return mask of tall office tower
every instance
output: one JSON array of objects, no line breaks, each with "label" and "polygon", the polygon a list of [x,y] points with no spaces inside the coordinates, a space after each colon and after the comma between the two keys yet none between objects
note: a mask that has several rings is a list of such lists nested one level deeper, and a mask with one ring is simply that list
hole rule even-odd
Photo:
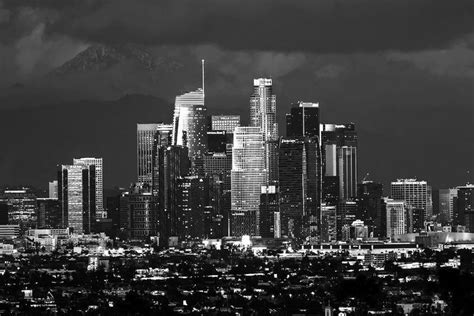
[{"label": "tall office tower", "polygon": [[337,239],[337,227],[336,220],[337,222],[336,211],[336,206],[323,204],[321,206],[321,219],[322,217],[321,226],[321,242],[335,242]]},{"label": "tall office tower", "polygon": [[432,208],[431,187],[427,183],[427,181],[419,181],[415,179],[397,179],[397,181],[391,182],[391,198],[398,200],[404,200],[407,204],[413,208],[425,210],[425,218],[428,219],[432,216]]},{"label": "tall office tower", "polygon": [[178,179],[185,176],[189,175],[190,163],[188,153],[188,148],[183,146],[169,146],[167,147],[161,147],[159,157],[159,194],[160,212],[158,216],[161,224],[159,228],[160,238],[160,242],[167,244],[168,238],[174,236],[178,236]]},{"label": "tall office tower", "polygon": [[337,240],[342,240],[342,235],[344,230],[350,230],[352,223],[358,218],[356,217],[357,211],[357,202],[352,200],[344,200],[339,202],[336,208],[336,218],[337,236]]},{"label": "tall office tower", "polygon": [[157,232],[157,228],[160,224],[157,214],[158,212],[158,197],[153,195],[149,190],[149,188],[144,188],[141,183],[137,183],[130,188],[130,191],[123,194],[120,202],[121,222],[121,227],[127,238],[145,240],[152,236],[156,236]]},{"label": "tall office tower", "polygon": [[224,131],[229,134],[233,134],[235,127],[239,127],[240,125],[240,115],[213,115],[209,117],[209,129],[215,131]]},{"label": "tall office tower", "polygon": [[61,228],[61,213],[60,206],[59,202],[57,198],[38,198],[37,201],[38,208],[37,219],[37,228]]},{"label": "tall office tower", "polygon": [[[206,238],[209,232],[205,232],[205,214],[209,209],[209,178],[194,175],[183,177],[178,179],[178,202],[177,206],[178,210],[177,214],[178,216],[178,237],[185,240],[195,238]],[[211,217],[212,213],[209,213],[209,217]]]},{"label": "tall office tower", "polygon": [[454,199],[457,197],[458,189],[454,188],[448,189],[439,189],[438,194],[438,213],[440,217],[442,222],[450,222],[453,220],[454,210]]},{"label": "tall office tower", "polygon": [[286,114],[286,133],[287,137],[291,137],[306,136],[313,137],[315,136],[320,137],[319,103],[303,102],[299,101],[291,107],[290,113]]},{"label": "tall office tower", "polygon": [[154,137],[152,155],[152,184],[151,191],[153,195],[157,196],[159,193],[159,175],[160,165],[159,167],[160,158],[159,156],[161,152],[160,149],[162,147],[167,147],[171,145],[172,124],[158,124]]},{"label": "tall office tower", "polygon": [[204,105],[204,89],[198,89],[198,90],[181,95],[176,97],[173,121],[172,145],[185,146],[189,147],[189,157],[191,161],[192,169],[194,173],[198,172],[196,163],[206,151],[207,141],[207,109]]},{"label": "tall office tower", "polygon": [[153,158],[154,142],[157,129],[159,124],[137,124],[137,182],[141,183],[145,186],[152,187],[153,169]]},{"label": "tall office tower", "polygon": [[249,235],[259,235],[259,209],[261,189],[261,185],[266,185],[267,175],[267,171],[265,168],[265,145],[263,135],[259,127],[236,127],[234,134],[234,142],[232,152],[231,191],[231,200],[232,220],[231,218],[232,235],[236,236]]},{"label": "tall office tower", "polygon": [[264,238],[277,238],[281,237],[281,233],[279,230],[280,225],[279,224],[280,217],[279,204],[279,199],[278,188],[274,185],[267,186],[261,186],[260,207],[260,220],[259,224],[260,230],[260,236]]},{"label": "tall office tower", "polygon": [[407,223],[406,214],[407,206],[405,200],[396,200],[388,198],[384,198],[384,204],[386,212],[386,237],[392,239],[395,235],[405,234],[407,231]]},{"label": "tall office tower", "polygon": [[106,218],[107,216],[105,209],[104,211],[103,190],[103,158],[81,158],[77,159],[73,159],[73,165],[82,165],[86,166],[95,165],[95,179],[96,183],[95,185],[96,191],[95,195],[96,199],[96,218]]},{"label": "tall office tower", "polygon": [[231,181],[232,155],[225,152],[216,152],[214,153],[206,153],[204,156],[204,174],[209,177],[210,185],[210,196],[212,208],[211,220],[214,227],[211,227],[214,237],[221,237],[230,235],[229,225],[231,205]]},{"label": "tall office tower", "polygon": [[[321,136],[322,146],[321,148],[323,160],[323,177],[337,177],[339,193],[338,199],[343,200],[356,197],[357,192],[358,174],[357,147],[357,134],[355,130],[355,125],[351,123],[342,125],[330,124],[321,124]],[[328,182],[332,184],[333,180]],[[323,178],[323,182],[326,182]]]},{"label": "tall office tower", "polygon": [[35,227],[37,222],[37,196],[28,188],[22,188],[18,189],[7,189],[0,192],[0,203],[7,205],[8,213],[8,224],[16,224],[20,225],[22,231]]},{"label": "tall office tower", "polygon": [[386,219],[382,212],[383,184],[370,181],[364,181],[358,185],[358,211],[357,218],[363,220],[365,224],[367,224],[369,231],[369,233],[373,233],[374,237],[382,237],[382,222]]},{"label": "tall office tower", "polygon": [[58,197],[58,184],[57,180],[52,180],[54,181],[49,182],[49,187],[48,185],[49,191],[49,198],[52,199],[57,199]]},{"label": "tall office tower", "polygon": [[457,196],[455,199],[455,209],[453,221],[454,225],[465,225],[467,230],[470,232],[474,232],[474,184],[467,184],[464,186],[457,186]]},{"label": "tall office tower", "polygon": [[63,228],[70,227],[77,233],[84,233],[88,234],[94,231],[96,204],[96,179],[96,169],[95,165],[61,165],[58,169],[58,196],[61,212],[62,221],[61,225]]},{"label": "tall office tower", "polygon": [[279,146],[279,174],[280,196],[281,228],[283,235],[294,237],[304,237],[310,235],[310,216],[316,217],[316,227],[320,221],[320,198],[321,182],[319,148],[319,141],[317,137],[296,137],[294,138],[281,138]]},{"label": "tall office tower", "polygon": [[266,183],[278,180],[278,159],[277,155],[278,139],[278,124],[276,118],[276,95],[273,94],[272,79],[258,78],[260,79],[254,79],[254,91],[250,98],[250,127],[259,127],[263,135],[263,139],[265,147],[264,158],[265,168],[268,172]]}]

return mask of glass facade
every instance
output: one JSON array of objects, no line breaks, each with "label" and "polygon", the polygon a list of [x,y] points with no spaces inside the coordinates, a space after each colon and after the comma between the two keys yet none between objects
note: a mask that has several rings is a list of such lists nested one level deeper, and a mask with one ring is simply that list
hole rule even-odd
[{"label": "glass facade", "polygon": [[204,92],[201,88],[197,90],[176,97],[173,121],[172,145],[187,146],[189,150],[189,157],[191,160],[193,170],[196,169],[195,162],[196,158],[201,156],[206,152],[207,142],[207,131],[208,127],[207,122],[207,109],[204,105]]},{"label": "glass facade", "polygon": [[94,165],[96,173],[96,185],[95,183],[96,189],[96,218],[106,218],[107,216],[105,209],[104,211],[103,192],[103,158],[80,158],[78,159],[73,159],[73,165],[82,165],[87,166]]},{"label": "glass facade", "polygon": [[261,78],[257,79],[254,79],[254,91],[250,98],[250,126],[260,128],[263,135],[263,139],[265,148],[264,158],[265,168],[268,172],[266,182],[278,180],[278,160],[277,156],[278,144],[278,124],[276,118],[276,95],[273,94],[272,79]]},{"label": "glass facade", "polygon": [[[265,163],[264,152],[265,154],[263,135],[259,127],[236,127],[234,134],[234,145],[232,151],[231,191],[231,208],[233,213],[239,213],[239,218],[253,223],[251,227],[235,223],[234,227],[243,227],[244,231],[240,231],[238,234],[258,235],[258,214],[260,203],[261,186],[264,185],[267,178],[267,171],[265,168]],[[252,215],[250,221],[244,212],[255,212],[255,220]]]},{"label": "glass facade", "polygon": [[89,233],[93,231],[93,227],[95,223],[95,200],[96,202],[95,194],[96,190],[95,187],[95,166],[73,165],[61,165],[58,171],[58,198],[61,211],[62,223],[62,227],[72,227],[76,233]]},{"label": "glass facade", "polygon": [[337,199],[343,200],[357,197],[358,170],[357,147],[357,135],[354,124],[343,124],[339,125],[333,124],[321,124],[322,158],[322,167],[324,177],[337,177],[339,193]]},{"label": "glass facade", "polygon": [[156,132],[158,128],[159,124],[137,124],[137,182],[145,185],[152,186],[153,161],[153,157],[154,141]]},{"label": "glass facade", "polygon": [[318,137],[320,136],[319,103],[299,102],[293,106],[290,113],[286,115],[286,119],[287,129],[286,133],[287,137],[296,137],[301,136]]}]

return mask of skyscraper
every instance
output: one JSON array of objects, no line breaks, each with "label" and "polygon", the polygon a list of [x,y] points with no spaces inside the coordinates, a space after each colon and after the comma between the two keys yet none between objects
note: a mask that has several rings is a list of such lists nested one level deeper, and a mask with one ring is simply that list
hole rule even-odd
[{"label": "skyscraper", "polygon": [[265,149],[263,135],[259,127],[236,127],[234,134],[234,144],[232,152],[231,191],[232,229],[232,234],[237,236],[246,235],[259,235],[258,223],[259,221],[258,215],[260,202],[261,186],[266,184],[267,174],[265,167]]},{"label": "skyscraper", "polygon": [[169,146],[167,147],[160,147],[159,162],[159,198],[160,210],[158,215],[161,225],[159,228],[160,236],[160,241],[166,242],[169,236],[178,236],[178,195],[178,179],[189,174],[190,164],[188,153],[188,148],[183,146]]},{"label": "skyscraper", "polygon": [[399,179],[396,181],[391,182],[391,196],[393,199],[406,201],[407,204],[413,208],[425,210],[425,219],[430,219],[432,213],[431,187],[427,183],[427,181],[419,181],[415,179]]},{"label": "skyscraper", "polygon": [[151,236],[155,236],[157,232],[157,228],[160,224],[158,217],[158,197],[153,195],[148,188],[143,188],[139,184],[134,186],[130,190],[130,192],[124,193],[121,199],[120,211],[122,212],[121,225],[128,238],[136,239],[147,239]]},{"label": "skyscraper", "polygon": [[58,167],[58,198],[61,211],[62,223],[62,227],[72,227],[76,233],[91,233],[94,229],[96,205],[96,199],[95,195],[96,191],[95,169],[95,165],[63,165]]},{"label": "skyscraper", "polygon": [[155,134],[154,138],[152,156],[152,184],[151,191],[156,197],[159,193],[159,177],[160,165],[159,167],[160,159],[159,155],[163,152],[159,148],[171,146],[172,124],[158,124]]},{"label": "skyscraper", "polygon": [[457,196],[455,199],[455,209],[453,221],[455,225],[465,225],[467,230],[470,232],[474,232],[474,184],[466,184],[465,186],[461,186],[457,187]]},{"label": "skyscraper", "polygon": [[383,184],[371,181],[364,181],[358,185],[358,211],[357,218],[362,220],[368,225],[369,231],[374,233],[374,236],[378,237],[383,235],[382,227],[384,227],[383,222],[385,220],[385,216],[382,212]]},{"label": "skyscraper", "polygon": [[277,156],[278,138],[278,124],[276,118],[276,95],[273,94],[272,79],[261,78],[257,79],[254,79],[254,91],[250,98],[250,127],[260,127],[263,138],[265,148],[264,157],[265,169],[268,170],[268,177],[266,180],[267,183],[273,181],[278,180],[278,160]]},{"label": "skyscraper", "polygon": [[307,136],[312,137],[320,137],[320,130],[319,107],[319,103],[302,102],[300,101],[293,105],[289,114],[286,114],[286,127],[287,129],[286,133],[287,137]]},{"label": "skyscraper", "polygon": [[77,159],[73,159],[73,165],[82,165],[87,166],[95,165],[95,182],[96,180],[95,187],[96,191],[95,195],[96,201],[95,206],[96,204],[96,218],[106,218],[107,215],[104,209],[103,194],[103,158],[81,158]]},{"label": "skyscraper", "polygon": [[395,235],[405,234],[407,231],[407,217],[406,219],[407,211],[406,213],[407,207],[406,202],[402,200],[394,200],[386,197],[384,201],[386,213],[386,237],[392,239]]},{"label": "skyscraper", "polygon": [[193,169],[196,169],[195,161],[206,152],[207,138],[207,109],[204,105],[204,89],[198,89],[198,90],[190,92],[177,96],[175,102],[175,106],[173,120],[172,145],[187,146],[189,150],[189,156]]},{"label": "skyscraper", "polygon": [[357,195],[358,172],[357,149],[357,135],[354,124],[346,124],[342,125],[330,124],[321,124],[321,128],[323,167],[323,173],[324,177],[337,177],[338,181],[339,195],[338,199],[343,200],[353,198]]},{"label": "skyscraper", "polygon": [[264,238],[277,238],[281,237],[280,224],[279,196],[278,192],[278,188],[274,185],[268,186],[261,186],[260,211],[260,220],[259,224],[260,228],[260,236]]},{"label": "skyscraper", "polygon": [[442,221],[444,221],[451,222],[453,218],[454,212],[454,201],[457,196],[458,190],[457,188],[451,188],[449,189],[439,189],[439,195],[438,197],[439,201],[438,203],[439,207],[438,211]]},{"label": "skyscraper", "polygon": [[309,230],[310,216],[316,217],[315,221],[317,226],[320,221],[320,201],[321,179],[320,168],[319,145],[318,137],[295,137],[293,138],[281,138],[279,146],[279,174],[280,196],[281,228],[283,235],[291,236],[302,237],[303,230]]},{"label": "skyscraper", "polygon": [[[196,176],[189,176],[178,178],[178,202],[177,206],[178,210],[177,214],[178,230],[178,236],[183,239],[196,238],[203,238],[208,237],[207,232],[205,232],[205,214],[209,207],[209,190],[209,179],[206,177]],[[213,214],[209,214],[210,218]]]},{"label": "skyscraper", "polygon": [[137,124],[137,182],[142,184],[151,188],[152,184],[153,162],[153,155],[155,135],[158,128],[159,124],[152,123],[154,124]]}]

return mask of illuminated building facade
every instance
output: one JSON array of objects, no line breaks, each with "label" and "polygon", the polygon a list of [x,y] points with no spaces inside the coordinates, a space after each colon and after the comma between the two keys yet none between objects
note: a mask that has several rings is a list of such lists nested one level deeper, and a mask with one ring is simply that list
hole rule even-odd
[{"label": "illuminated building facade", "polygon": [[176,97],[173,121],[172,145],[183,146],[187,146],[189,150],[189,158],[191,159],[192,169],[196,170],[196,160],[200,158],[206,151],[207,141],[207,109],[204,105],[204,89],[198,89],[198,90],[181,95]]},{"label": "illuminated building facade", "polygon": [[259,221],[258,217],[260,202],[261,186],[266,184],[267,174],[265,167],[265,149],[263,135],[259,127],[236,127],[234,134],[234,144],[232,152],[231,191],[232,229],[232,235],[238,236],[245,235],[259,235],[258,223]]},{"label": "illuminated building facade", "polygon": [[58,170],[58,198],[61,211],[61,215],[62,221],[61,225],[63,228],[72,227],[75,233],[93,233],[95,221],[96,200],[95,193],[96,195],[95,165],[88,166],[82,165],[61,165]]},{"label": "illuminated building facade", "polygon": [[103,158],[81,158],[77,159],[73,159],[73,165],[82,165],[86,166],[95,165],[95,177],[96,183],[95,185],[96,191],[95,195],[96,199],[96,218],[106,218],[107,216],[105,209],[104,211],[103,190]]},{"label": "illuminated building facade", "polygon": [[255,80],[253,85],[254,91],[250,98],[250,127],[259,127],[263,135],[264,147],[265,150],[264,157],[265,168],[268,172],[266,182],[267,183],[278,180],[278,159],[277,155],[278,141],[278,124],[276,118],[276,95],[273,94],[272,79],[260,78]]}]

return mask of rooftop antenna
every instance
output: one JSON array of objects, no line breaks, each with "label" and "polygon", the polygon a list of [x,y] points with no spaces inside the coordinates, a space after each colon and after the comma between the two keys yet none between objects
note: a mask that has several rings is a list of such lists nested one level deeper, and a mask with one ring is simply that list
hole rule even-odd
[{"label": "rooftop antenna", "polygon": [[205,61],[206,60],[202,59],[202,86],[203,94],[205,94]]}]

